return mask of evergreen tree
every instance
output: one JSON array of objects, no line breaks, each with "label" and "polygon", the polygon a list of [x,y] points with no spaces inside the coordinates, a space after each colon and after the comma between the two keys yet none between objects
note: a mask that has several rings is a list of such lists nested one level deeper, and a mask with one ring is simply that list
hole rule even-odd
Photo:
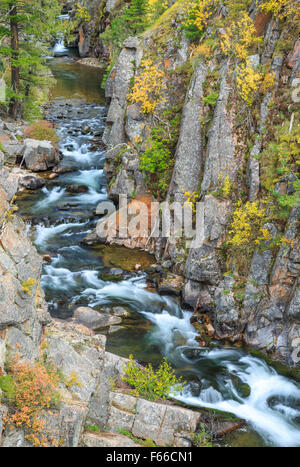
[{"label": "evergreen tree", "polygon": [[149,0],[131,0],[130,7],[125,10],[124,14],[124,18],[128,23],[130,28],[134,34],[138,34],[142,32],[147,25],[147,20],[149,9]]},{"label": "evergreen tree", "polygon": [[47,53],[47,47],[61,26],[57,18],[60,12],[61,7],[58,0],[1,0],[0,7],[0,60],[10,72],[10,77],[8,83],[9,113],[14,118],[20,116],[24,103],[28,103],[32,97],[33,91],[35,86],[39,86],[46,81],[44,74],[44,57]]}]

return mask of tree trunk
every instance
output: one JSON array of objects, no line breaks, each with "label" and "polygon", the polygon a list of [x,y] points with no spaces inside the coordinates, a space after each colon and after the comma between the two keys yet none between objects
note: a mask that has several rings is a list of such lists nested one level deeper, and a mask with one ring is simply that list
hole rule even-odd
[{"label": "tree trunk", "polygon": [[[20,88],[20,71],[18,65],[14,64],[14,60],[18,60],[19,56],[19,47],[18,26],[16,18],[17,12],[17,7],[12,4],[9,5],[10,10],[9,14],[11,18],[10,20],[11,38],[12,57],[11,72],[11,83],[12,89],[14,93],[19,94]],[[12,97],[10,101],[9,110],[10,116],[16,119],[20,112],[20,102],[18,98]]]}]

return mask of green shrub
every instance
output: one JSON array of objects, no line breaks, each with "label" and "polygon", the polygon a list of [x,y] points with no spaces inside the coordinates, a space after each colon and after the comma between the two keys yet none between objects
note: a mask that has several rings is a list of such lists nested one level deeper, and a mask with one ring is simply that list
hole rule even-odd
[{"label": "green shrub", "polygon": [[99,432],[97,431],[99,431],[99,427],[94,425],[85,425],[84,429],[87,431]]},{"label": "green shrub", "polygon": [[181,377],[178,379],[165,357],[156,371],[155,371],[150,363],[147,367],[141,368],[133,359],[133,355],[130,355],[128,365],[123,367],[125,373],[123,380],[133,387],[136,395],[144,397],[150,400],[167,399],[171,392],[180,392],[184,387],[186,382],[183,382]]},{"label": "green shrub", "polygon": [[219,93],[217,92],[212,92],[212,93],[205,97],[203,97],[203,102],[208,105],[213,106],[215,106],[219,96]]},{"label": "green shrub", "polygon": [[163,198],[168,187],[170,179],[170,173],[173,163],[173,158],[171,152],[167,146],[168,140],[160,140],[155,137],[150,137],[146,148],[145,152],[140,155],[140,166],[141,171],[148,175],[150,174],[150,178],[146,180],[153,193],[156,192]]},{"label": "green shrub", "polygon": [[10,404],[12,404],[15,402],[16,394],[16,389],[13,377],[11,375],[7,375],[5,376],[1,376],[0,379],[0,390],[1,388],[3,394],[2,398]]},{"label": "green shrub", "polygon": [[197,432],[199,433],[194,433],[192,440],[194,446],[199,447],[213,447],[213,445],[211,441],[211,436],[206,430],[204,424],[201,424],[201,431]]},{"label": "green shrub", "polygon": [[164,142],[153,138],[150,138],[145,152],[141,155],[140,160],[140,169],[145,172],[155,173],[157,172],[161,173],[165,171],[169,166],[171,157],[171,153],[165,146]]}]

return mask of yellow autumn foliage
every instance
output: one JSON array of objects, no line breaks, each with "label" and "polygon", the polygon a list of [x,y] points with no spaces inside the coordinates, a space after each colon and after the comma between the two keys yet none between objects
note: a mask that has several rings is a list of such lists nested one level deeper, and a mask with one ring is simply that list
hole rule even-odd
[{"label": "yellow autumn foliage", "polygon": [[135,77],[135,81],[132,90],[128,96],[128,100],[133,103],[137,103],[141,105],[142,112],[146,114],[153,113],[159,103],[160,104],[164,102],[162,95],[163,92],[167,87],[164,81],[165,76],[164,71],[160,70],[157,64],[154,63],[151,58],[146,58],[142,60],[140,65],[141,71],[139,75]]},{"label": "yellow autumn foliage", "polygon": [[230,27],[225,28],[225,32],[222,36],[221,41],[221,49],[225,55],[232,54],[240,60],[247,61],[250,47],[255,45],[261,43],[261,38],[257,38],[256,31],[253,21],[250,17],[247,12],[241,12],[240,18],[235,24],[231,24]]},{"label": "yellow autumn foliage", "polygon": [[293,17],[293,21],[299,19],[299,3],[294,0],[264,0],[259,6],[260,10],[266,13],[272,13],[276,17],[280,19],[284,19],[286,17]]},{"label": "yellow autumn foliage", "polygon": [[260,208],[258,200],[253,202],[248,201],[243,206],[242,202],[238,202],[235,210],[233,213],[232,221],[229,233],[230,236],[228,244],[238,249],[242,249],[252,243],[257,239],[260,229],[266,218],[266,211],[264,207]]},{"label": "yellow autumn foliage", "polygon": [[186,24],[188,26],[194,26],[200,31],[207,27],[209,19],[211,15],[211,8],[216,2],[212,0],[192,0],[187,2],[184,6],[184,11],[188,16]]}]

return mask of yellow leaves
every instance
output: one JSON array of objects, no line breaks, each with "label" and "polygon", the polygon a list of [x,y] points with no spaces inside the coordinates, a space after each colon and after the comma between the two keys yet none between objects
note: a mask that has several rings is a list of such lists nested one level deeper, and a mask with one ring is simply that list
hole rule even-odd
[{"label": "yellow leaves", "polygon": [[238,66],[237,71],[237,85],[242,99],[246,102],[248,106],[252,106],[256,93],[258,92],[261,82],[262,77],[260,73],[254,70],[253,66],[248,62],[247,63],[243,63]]},{"label": "yellow leaves", "polygon": [[283,235],[280,239],[280,244],[284,246],[286,246],[290,248],[294,248],[295,242],[293,239],[289,239],[284,236]]},{"label": "yellow leaves", "polygon": [[169,396],[170,392],[174,393],[182,390],[185,384],[182,380],[182,378],[177,379],[174,371],[165,358],[162,361],[157,370],[154,370],[151,364],[147,365],[146,367],[142,367],[135,362],[130,354],[128,364],[123,366],[124,374],[123,381],[127,382],[133,389],[133,393],[136,395],[145,397],[150,400],[165,399]]},{"label": "yellow leaves", "polygon": [[202,56],[206,58],[209,58],[211,54],[211,47],[207,44],[203,43],[205,44],[200,44],[197,46],[193,45],[190,47],[191,51],[191,57],[195,57]]},{"label": "yellow leaves", "polygon": [[261,42],[261,39],[257,37],[255,28],[254,24],[252,20],[249,16],[247,12],[242,12],[239,20],[234,24],[229,27],[225,28],[225,32],[222,36],[221,41],[221,48],[223,53],[227,55],[231,53],[241,60],[247,60],[250,47]]},{"label": "yellow leaves", "polygon": [[185,18],[183,22],[185,31],[190,31],[202,33],[207,27],[210,19],[212,15],[216,8],[216,4],[215,0],[191,0],[186,2],[183,6],[183,10],[185,14]]},{"label": "yellow leaves", "polygon": [[73,386],[82,386],[82,384],[78,377],[77,373],[74,371],[72,371],[70,376],[65,383],[66,387],[69,388]]},{"label": "yellow leaves", "polygon": [[264,0],[259,6],[260,10],[266,13],[272,13],[276,17],[280,19],[284,19],[286,17],[293,17],[293,20],[296,21],[299,19],[299,5],[297,1],[293,0]]},{"label": "yellow leaves", "polygon": [[164,81],[165,75],[163,71],[159,69],[157,65],[150,58],[146,58],[141,61],[141,73],[136,78],[131,92],[128,96],[129,101],[132,102],[141,104],[142,112],[146,114],[153,113],[159,103],[163,103],[162,93],[167,87]]},{"label": "yellow leaves", "polygon": [[229,232],[230,237],[228,244],[238,249],[246,246],[250,243],[257,240],[258,232],[260,229],[262,223],[264,223],[266,217],[266,213],[265,208],[260,208],[258,201],[253,202],[246,202],[243,206],[241,202],[237,202],[237,207],[233,214],[233,217],[231,225],[231,229]]},{"label": "yellow leaves", "polygon": [[189,18],[186,23],[190,26],[196,26],[199,31],[201,31],[207,26],[211,13],[208,8],[212,3],[210,0],[194,0],[191,5],[189,9]]},{"label": "yellow leaves", "polygon": [[221,171],[218,176],[218,180],[221,182],[221,186],[217,193],[220,196],[226,199],[228,199],[229,198],[232,191],[233,185],[232,181],[230,180],[229,175],[225,175],[225,177]]},{"label": "yellow leaves", "polygon": [[261,83],[261,91],[263,92],[267,92],[271,89],[274,88],[275,84],[274,74],[269,72],[270,73],[266,73]]},{"label": "yellow leaves", "polygon": [[88,22],[91,20],[91,16],[88,11],[86,7],[78,2],[76,4],[76,10],[75,14],[77,19],[87,22]]},{"label": "yellow leaves", "polygon": [[253,103],[258,92],[264,93],[270,91],[275,85],[275,81],[273,73],[269,73],[264,74],[264,72],[256,71],[251,63],[247,60],[246,62],[239,65],[237,69],[237,84],[239,92],[242,98],[247,104],[248,106],[252,106]]},{"label": "yellow leaves", "polygon": [[258,92],[267,92],[274,87],[275,81],[272,73],[264,73],[261,71],[257,71],[249,59],[250,51],[254,52],[254,47],[261,43],[262,39],[258,37],[254,23],[246,11],[240,13],[240,18],[230,27],[225,28],[225,32],[221,38],[221,48],[224,54],[228,55],[232,54],[239,63],[237,69],[236,80],[239,93],[246,104],[251,107]]},{"label": "yellow leaves", "polygon": [[[186,197],[186,201],[184,202],[184,206],[190,207],[193,212],[196,212],[196,202],[199,197],[199,192],[195,191],[196,192],[190,192],[186,191],[188,192],[184,192],[184,196]],[[183,189],[182,191],[184,191]]]},{"label": "yellow leaves", "polygon": [[29,279],[22,284],[22,290],[24,291],[30,296],[32,292],[32,290],[34,286],[37,282],[36,279],[30,277]]}]

